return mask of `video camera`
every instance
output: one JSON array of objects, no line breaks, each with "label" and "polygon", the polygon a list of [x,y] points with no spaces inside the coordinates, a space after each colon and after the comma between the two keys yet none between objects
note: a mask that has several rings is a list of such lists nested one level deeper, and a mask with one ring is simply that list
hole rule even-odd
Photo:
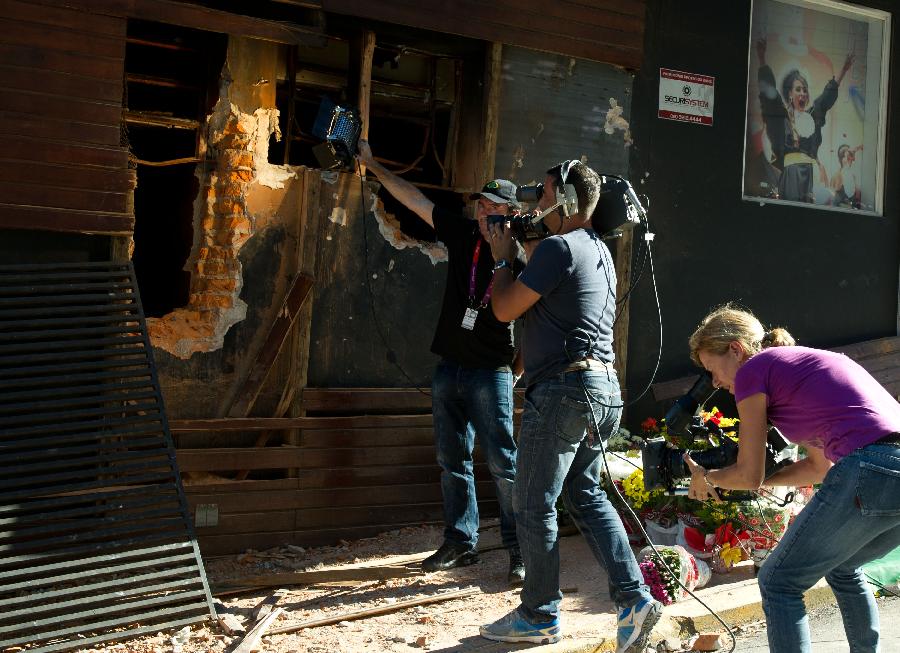
[{"label": "video camera", "polygon": [[326,97],[322,100],[313,129],[313,135],[325,141],[313,147],[312,150],[320,166],[325,169],[347,168],[352,166],[354,157],[358,151],[358,144],[362,129],[362,125],[359,113],[356,109],[336,105]]},{"label": "video camera", "polygon": [[[677,439],[681,448],[670,445],[663,437],[646,440],[642,452],[645,490],[650,491],[662,489],[669,494],[675,494],[677,481],[690,477],[690,471],[683,459],[683,454],[688,453],[697,464],[707,469],[717,469],[734,464],[738,456],[738,444],[725,435],[717,425],[704,422],[695,412],[716,390],[709,375],[703,374],[686,394],[677,401],[666,415],[665,420],[669,434]],[[774,473],[792,463],[788,455],[790,444],[776,427],[770,426],[767,433],[764,477],[768,478]],[[743,500],[749,497],[745,492],[724,491],[719,493],[724,500]],[[690,448],[700,443],[715,445],[701,450]]]},{"label": "video camera", "polygon": [[[603,237],[624,224],[637,224],[646,218],[646,212],[631,185],[626,179],[613,175],[601,175],[601,187],[599,200],[591,218],[591,227]],[[544,238],[553,234],[542,221],[546,216],[558,210],[565,219],[578,212],[577,194],[573,185],[565,183],[572,161],[568,161],[561,165],[561,183],[554,189],[555,195],[554,204],[544,210],[515,216],[488,216],[489,224],[509,222],[513,237],[521,242]],[[516,192],[516,199],[523,202],[538,203],[545,193],[544,183],[532,186],[519,186]]]}]

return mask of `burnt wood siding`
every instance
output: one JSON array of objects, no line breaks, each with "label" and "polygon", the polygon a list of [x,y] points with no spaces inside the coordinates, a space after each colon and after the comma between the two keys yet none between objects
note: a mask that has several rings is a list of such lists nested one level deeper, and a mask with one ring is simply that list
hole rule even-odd
[{"label": "burnt wood siding", "polygon": [[0,137],[4,143],[0,155],[0,228],[21,228],[90,233],[131,234],[134,223],[130,195],[134,182],[134,172],[128,169],[128,153],[120,144],[126,21],[124,17],[101,16],[63,7],[16,0],[0,0]]},{"label": "burnt wood siding", "polygon": [[642,60],[645,4],[644,0],[557,0],[549,3],[538,0],[497,0],[487,3],[476,0],[382,0],[376,3],[369,0],[321,0],[325,11],[465,36],[473,38],[613,64],[632,70],[639,68]]}]

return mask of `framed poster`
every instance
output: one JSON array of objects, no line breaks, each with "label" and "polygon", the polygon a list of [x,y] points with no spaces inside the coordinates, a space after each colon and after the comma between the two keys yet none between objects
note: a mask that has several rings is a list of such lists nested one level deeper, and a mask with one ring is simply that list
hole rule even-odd
[{"label": "framed poster", "polygon": [[803,206],[882,215],[890,32],[890,13],[829,0],[752,0],[743,176],[743,199],[758,202],[778,202]]}]

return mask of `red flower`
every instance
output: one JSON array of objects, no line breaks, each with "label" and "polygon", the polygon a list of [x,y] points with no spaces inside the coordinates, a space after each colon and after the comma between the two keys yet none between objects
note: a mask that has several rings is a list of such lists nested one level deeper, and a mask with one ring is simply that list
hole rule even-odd
[{"label": "red flower", "polygon": [[703,533],[694,527],[685,526],[684,531],[684,538],[689,547],[698,551],[705,551],[706,549],[705,537]]},{"label": "red flower", "polygon": [[652,417],[647,417],[641,424],[641,428],[646,431],[656,431],[658,427],[658,423],[656,419]]}]

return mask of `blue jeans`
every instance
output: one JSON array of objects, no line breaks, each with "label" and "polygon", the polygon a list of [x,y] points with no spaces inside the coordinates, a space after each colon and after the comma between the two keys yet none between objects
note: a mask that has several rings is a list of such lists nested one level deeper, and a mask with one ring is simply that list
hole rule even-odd
[{"label": "blue jeans", "polygon": [[[529,387],[526,394],[519,440],[519,454],[514,498],[520,546],[527,570],[519,610],[533,624],[558,618],[562,595],[559,588],[559,553],[556,502],[560,496],[597,560],[607,570],[611,597],[618,607],[626,607],[651,597],[642,577],[620,518],[600,486],[602,459],[599,438],[605,441],[617,430],[621,415],[621,399],[617,377],[612,368],[563,373]],[[597,425],[596,433],[591,425],[590,411],[582,384],[581,375],[590,394]]]},{"label": "blue jeans", "polygon": [[831,588],[840,608],[851,653],[873,653],[878,650],[879,620],[873,593],[860,568],[865,563],[883,556],[900,545],[900,446],[869,445],[843,458],[828,472],[820,489],[796,518],[780,542],[761,567],[758,578],[767,624],[770,649],[773,653],[809,653],[810,635],[802,594],[824,576]]},{"label": "blue jeans", "polygon": [[500,512],[501,543],[508,548],[517,548],[512,498],[516,461],[516,446],[513,436],[513,377],[510,370],[477,369],[464,367],[445,359],[438,364],[432,380],[432,405],[437,461],[442,470],[441,481],[445,522],[444,539],[474,550],[478,540],[479,517],[473,468],[473,450],[476,437],[495,483]]}]

